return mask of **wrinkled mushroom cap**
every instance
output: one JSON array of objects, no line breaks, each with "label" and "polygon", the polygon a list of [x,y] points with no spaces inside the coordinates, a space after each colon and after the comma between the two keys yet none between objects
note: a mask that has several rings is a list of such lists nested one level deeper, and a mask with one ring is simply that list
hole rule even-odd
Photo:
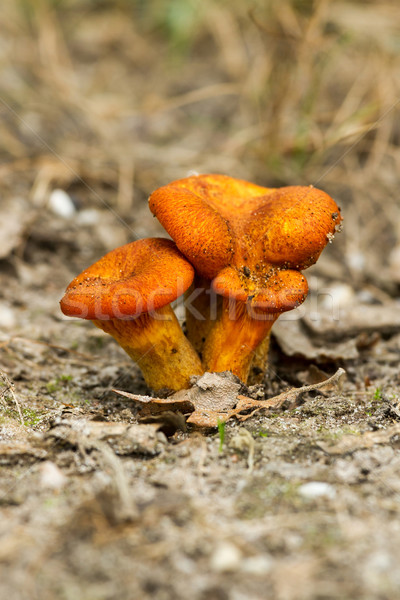
[{"label": "wrinkled mushroom cap", "polygon": [[237,220],[245,217],[251,208],[258,206],[258,199],[264,196],[268,190],[250,183],[222,175],[201,175],[178,180],[158,189],[150,196],[149,203],[150,209],[174,240],[181,251],[194,265],[198,273],[211,280],[222,268],[229,265],[234,258],[235,250],[235,237],[234,224]]},{"label": "wrinkled mushroom cap", "polygon": [[316,262],[323,249],[334,234],[342,219],[339,209],[334,201],[328,194],[311,186],[291,186],[278,189],[273,192],[257,211],[257,217],[253,232],[253,236],[261,235],[263,243],[263,255],[265,260],[277,265],[281,265],[295,269],[304,269]]},{"label": "wrinkled mushroom cap", "polygon": [[81,273],[70,283],[60,304],[62,311],[65,315],[87,319],[108,320],[112,318],[123,319],[133,319],[143,313],[158,309],[170,303],[185,292],[194,279],[194,270],[192,266],[179,251],[173,241],[160,238],[149,238],[129,243],[110,252]]},{"label": "wrinkled mushroom cap", "polygon": [[304,301],[308,291],[306,279],[298,271],[306,268],[315,263],[326,244],[332,238],[342,219],[337,204],[326,193],[311,186],[293,186],[276,189],[261,187],[248,182],[221,175],[198,175],[176,181],[155,191],[149,198],[150,209],[175,241],[179,249],[192,263],[200,275],[213,280],[212,286],[217,293],[244,301],[250,300],[254,306],[269,312],[282,312],[295,307]]},{"label": "wrinkled mushroom cap", "polygon": [[304,301],[308,292],[308,287],[306,279],[299,271],[291,270],[281,270],[272,268],[264,277],[258,277],[252,280],[243,278],[239,272],[231,267],[226,267],[212,282],[213,290],[224,297],[248,303],[253,309],[259,309],[264,312],[275,314],[294,309]]}]

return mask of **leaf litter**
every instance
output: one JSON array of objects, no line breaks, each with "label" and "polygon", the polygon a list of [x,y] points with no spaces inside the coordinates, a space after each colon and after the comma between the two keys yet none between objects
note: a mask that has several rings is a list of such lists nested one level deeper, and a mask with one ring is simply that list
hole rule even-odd
[{"label": "leaf litter", "polygon": [[206,373],[198,378],[194,378],[193,386],[189,389],[176,392],[167,398],[155,398],[148,396],[142,396],[114,389],[114,392],[139,404],[146,415],[157,415],[164,410],[170,411],[172,407],[184,414],[189,413],[185,422],[201,428],[216,428],[220,422],[226,422],[234,416],[240,421],[246,420],[261,410],[279,410],[285,405],[289,409],[295,409],[303,394],[317,390],[326,389],[332,389],[335,385],[340,386],[341,379],[346,375],[344,369],[339,368],[336,373],[324,381],[318,383],[290,389],[272,398],[265,400],[258,400],[239,393],[242,385],[238,379],[230,373]]}]

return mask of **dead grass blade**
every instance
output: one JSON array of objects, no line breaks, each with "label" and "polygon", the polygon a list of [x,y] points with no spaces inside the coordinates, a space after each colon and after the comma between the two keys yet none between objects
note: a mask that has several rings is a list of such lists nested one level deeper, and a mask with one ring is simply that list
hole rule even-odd
[{"label": "dead grass blade", "polygon": [[0,371],[0,376],[6,386],[6,389],[2,391],[1,395],[2,397],[5,393],[10,392],[11,395],[15,404],[19,417],[21,424],[24,425],[24,422],[21,410],[20,405],[16,396],[13,383],[3,371]]}]

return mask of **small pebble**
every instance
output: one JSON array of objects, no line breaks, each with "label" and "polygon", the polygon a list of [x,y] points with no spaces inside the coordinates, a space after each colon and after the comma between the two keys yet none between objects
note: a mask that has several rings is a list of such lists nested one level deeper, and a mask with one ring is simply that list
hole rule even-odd
[{"label": "small pebble", "polygon": [[241,551],[233,544],[229,542],[220,542],[215,549],[211,556],[210,564],[211,568],[214,572],[225,572],[234,571],[239,568],[242,557]]},{"label": "small pebble", "polygon": [[349,266],[351,270],[359,272],[362,272],[364,269],[366,261],[365,256],[364,254],[358,251],[352,251],[352,252],[348,254],[346,258],[348,266]]},{"label": "small pebble", "polygon": [[377,298],[372,294],[370,290],[360,290],[356,295],[357,301],[360,303],[369,304],[373,304],[377,302]]},{"label": "small pebble", "polygon": [[8,306],[4,304],[0,304],[0,327],[7,329],[10,329],[16,326],[17,323],[14,311]]},{"label": "small pebble", "polygon": [[353,290],[350,285],[340,283],[334,286],[321,290],[320,293],[321,298],[319,298],[321,305],[324,309],[332,310],[341,308],[353,304],[355,300],[355,294]]},{"label": "small pebble", "polygon": [[308,482],[308,483],[301,485],[298,490],[299,494],[305,498],[310,499],[315,499],[321,497],[326,497],[332,499],[336,496],[336,492],[335,488],[331,485],[327,483],[323,482]]},{"label": "small pebble", "polygon": [[75,206],[70,196],[64,190],[60,189],[55,189],[51,192],[48,204],[48,208],[55,214],[61,217],[66,219],[70,218],[75,215],[76,210]]},{"label": "small pebble", "polygon": [[40,483],[43,488],[55,490],[60,490],[66,484],[67,480],[66,476],[62,472],[57,466],[56,464],[50,461],[45,461],[41,466],[41,472]]},{"label": "small pebble", "polygon": [[271,571],[273,563],[272,559],[267,555],[259,555],[250,557],[244,559],[241,564],[241,571],[253,575],[264,575]]},{"label": "small pebble", "polygon": [[368,570],[372,570],[379,573],[383,573],[387,572],[394,567],[392,559],[389,553],[383,550],[378,549],[369,556],[367,560]]},{"label": "small pebble", "polygon": [[80,212],[77,219],[79,224],[85,226],[95,225],[99,222],[100,216],[100,214],[98,210],[94,209],[87,209],[80,211]]}]

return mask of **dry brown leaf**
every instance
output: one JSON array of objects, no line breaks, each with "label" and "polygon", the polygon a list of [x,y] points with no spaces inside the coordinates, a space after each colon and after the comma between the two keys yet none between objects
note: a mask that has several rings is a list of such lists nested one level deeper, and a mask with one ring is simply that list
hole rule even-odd
[{"label": "dry brown leaf", "polygon": [[179,411],[184,414],[190,413],[194,410],[194,406],[187,395],[188,390],[183,390],[179,391],[167,398],[159,398],[134,394],[120,390],[113,389],[113,391],[118,394],[136,402],[141,406],[140,417],[155,416],[167,411]]},{"label": "dry brown leaf", "polygon": [[305,315],[303,321],[315,336],[331,340],[337,340],[363,333],[379,332],[385,334],[391,334],[400,331],[400,313],[398,304],[393,302],[382,305],[372,305],[360,304],[356,306],[344,307],[340,310],[340,319],[331,314],[314,313],[310,315]]},{"label": "dry brown leaf", "polygon": [[236,413],[231,411],[237,403],[237,397],[242,386],[238,379],[230,373],[223,374],[211,373],[206,373],[200,377],[194,379],[194,385],[189,389],[179,391],[165,399],[161,398],[152,398],[148,396],[142,396],[116,390],[113,391],[141,404],[141,417],[166,411],[177,410],[184,414],[192,413],[187,417],[187,422],[200,427],[217,427],[219,421],[226,421]]},{"label": "dry brown leaf", "polygon": [[272,333],[281,349],[286,356],[300,356],[310,360],[315,360],[319,362],[323,362],[329,360],[352,360],[357,358],[359,354],[357,348],[356,339],[352,339],[335,343],[327,343],[324,338],[323,344],[316,345],[308,333],[302,325],[301,320],[278,320],[274,325]]},{"label": "dry brown leaf", "polygon": [[248,415],[237,415],[238,420],[245,420],[261,409],[280,409],[285,404],[289,410],[297,406],[299,400],[302,394],[312,391],[318,390],[326,387],[331,388],[335,385],[340,384],[340,381],[345,374],[345,369],[339,368],[334,375],[324,381],[318,383],[307,385],[297,388],[293,388],[267,400],[261,401],[256,401],[244,396],[238,396],[239,401],[238,408],[240,405],[240,412],[254,408],[253,412]]},{"label": "dry brown leaf", "polygon": [[[165,399],[137,395],[117,390],[113,391],[136,402],[140,403],[146,415],[153,414],[158,414],[162,411],[174,409],[186,414],[190,412],[186,422],[198,427],[209,428],[217,427],[219,423],[227,421],[234,416],[239,420],[244,421],[258,411],[264,409],[279,409],[286,403],[290,409],[294,407],[303,393],[312,391],[338,384],[345,373],[344,369],[339,368],[333,376],[322,382],[288,390],[271,399],[261,401],[239,394],[241,386],[237,379],[229,373],[207,373],[196,379],[193,387],[187,390],[182,390]],[[242,414],[250,411],[250,414]]]}]

